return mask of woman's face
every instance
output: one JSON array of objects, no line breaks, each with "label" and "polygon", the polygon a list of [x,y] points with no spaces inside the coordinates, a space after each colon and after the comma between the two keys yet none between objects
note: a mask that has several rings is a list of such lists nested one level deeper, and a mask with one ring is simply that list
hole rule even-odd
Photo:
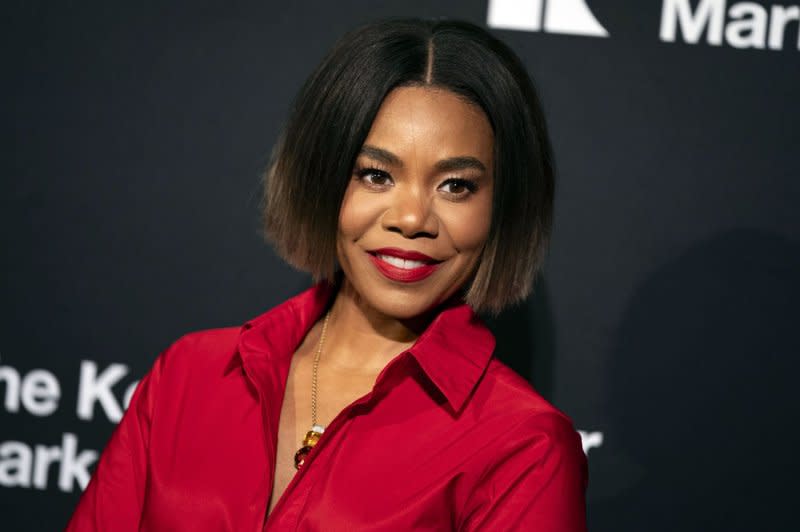
[{"label": "woman's face", "polygon": [[402,319],[418,316],[449,297],[467,282],[476,268],[488,235],[492,211],[493,169],[493,134],[491,126],[482,110],[446,90],[421,87],[401,87],[389,93],[379,110],[356,162],[340,210],[337,240],[337,255],[345,276],[365,303],[383,314]]}]

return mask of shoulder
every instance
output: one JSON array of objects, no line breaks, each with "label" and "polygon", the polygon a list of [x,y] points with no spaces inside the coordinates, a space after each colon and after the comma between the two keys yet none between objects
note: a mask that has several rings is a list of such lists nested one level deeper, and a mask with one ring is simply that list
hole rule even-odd
[{"label": "shoulder", "polygon": [[503,363],[493,358],[476,390],[473,406],[475,411],[472,415],[486,438],[494,442],[478,459],[484,475],[498,468],[511,472],[516,469],[528,471],[532,476],[559,477],[563,482],[574,484],[576,490],[585,489],[588,479],[587,460],[582,448],[581,439],[570,417],[546,400],[522,377]]},{"label": "shoulder", "polygon": [[183,335],[170,344],[160,355],[156,362],[156,366],[161,373],[173,374],[194,374],[207,371],[223,371],[236,353],[241,327],[225,327],[194,331]]},{"label": "shoulder", "polygon": [[529,382],[499,360],[492,358],[473,398],[474,414],[483,426],[513,432],[515,436],[530,443],[541,442],[544,446],[571,453],[577,450],[583,455],[580,437],[570,417],[556,407],[538,393]]},{"label": "shoulder", "polygon": [[236,346],[241,329],[241,327],[230,327],[216,328],[194,331],[185,334],[173,342],[168,351],[175,353],[181,353],[185,356],[191,353],[200,354],[213,355],[222,351],[228,351]]},{"label": "shoulder", "polygon": [[481,444],[464,478],[466,496],[459,519],[459,530],[512,530],[585,531],[585,493],[588,483],[588,464],[580,442],[580,438],[569,417],[543,398],[527,381],[501,362],[492,359],[473,397],[475,429]]},{"label": "shoulder", "polygon": [[534,389],[530,383],[505,364],[493,357],[490,361],[476,392],[476,399],[484,403],[488,413],[494,413],[523,418],[531,416],[542,415],[546,418],[550,417],[559,418],[566,422],[571,424],[569,417],[554,406]]}]

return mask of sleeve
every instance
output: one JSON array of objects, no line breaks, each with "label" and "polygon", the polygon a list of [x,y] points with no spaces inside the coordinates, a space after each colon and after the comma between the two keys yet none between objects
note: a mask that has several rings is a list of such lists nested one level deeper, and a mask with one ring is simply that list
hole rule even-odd
[{"label": "sleeve", "polygon": [[588,482],[588,470],[586,457],[583,452],[579,435],[566,418],[559,415],[541,414],[525,421],[507,432],[507,438],[514,440],[483,472],[475,489],[467,500],[459,530],[466,531],[491,530],[534,530],[538,532],[586,532],[585,492]]},{"label": "sleeve", "polygon": [[122,532],[138,530],[144,499],[147,478],[148,445],[152,416],[165,359],[168,349],[159,356],[151,368],[140,381],[122,418],[112,434],[100,457],[96,468],[66,528],[67,532],[108,531]]}]

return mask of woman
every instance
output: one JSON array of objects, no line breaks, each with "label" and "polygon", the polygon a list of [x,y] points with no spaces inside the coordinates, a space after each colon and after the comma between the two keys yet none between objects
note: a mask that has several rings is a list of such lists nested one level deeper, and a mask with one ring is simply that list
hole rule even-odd
[{"label": "woman", "polygon": [[266,175],[265,229],[281,256],[320,280],[314,287],[239,327],[187,334],[164,352],[141,382],[124,417],[108,445],[70,523],[69,530],[511,530],[576,531],[585,529],[586,461],[570,420],[540,397],[526,381],[492,357],[494,339],[474,312],[495,312],[528,296],[549,235],[553,193],[553,169],[545,123],[536,93],[520,61],[508,47],[478,27],[464,22],[391,19],[363,26],[342,38],[302,87]]}]

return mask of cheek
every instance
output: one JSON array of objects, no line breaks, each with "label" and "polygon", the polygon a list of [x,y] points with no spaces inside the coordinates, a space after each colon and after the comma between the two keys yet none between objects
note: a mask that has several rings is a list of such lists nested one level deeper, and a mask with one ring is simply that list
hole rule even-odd
[{"label": "cheek", "polygon": [[488,237],[491,220],[491,201],[483,201],[475,203],[474,208],[466,212],[455,208],[441,215],[441,220],[446,225],[448,234],[454,247],[461,253],[467,255],[480,252]]},{"label": "cheek", "polygon": [[357,240],[363,236],[380,218],[381,206],[376,194],[372,194],[358,190],[351,184],[346,191],[340,210],[338,225],[339,238],[349,242]]}]

